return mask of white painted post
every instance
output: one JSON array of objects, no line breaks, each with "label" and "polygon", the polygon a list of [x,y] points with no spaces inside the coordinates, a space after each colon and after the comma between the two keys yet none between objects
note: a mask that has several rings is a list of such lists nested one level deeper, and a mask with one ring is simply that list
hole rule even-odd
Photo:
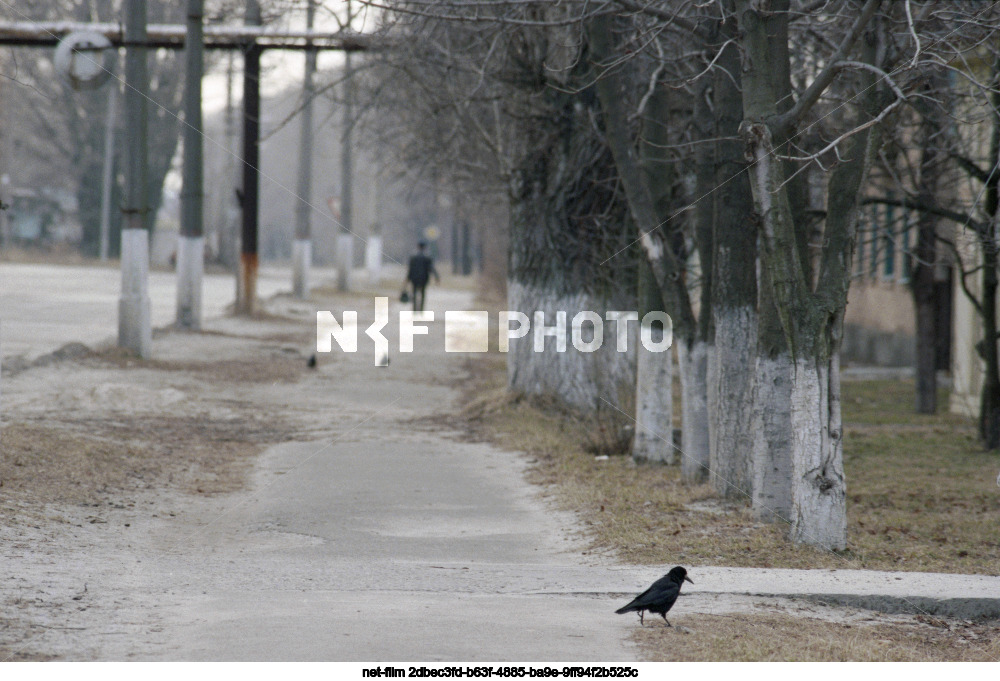
[{"label": "white painted post", "polygon": [[308,298],[310,289],[309,276],[312,258],[311,238],[293,239],[292,250],[293,280],[293,296],[302,299]]},{"label": "white painted post", "polygon": [[382,237],[379,235],[371,235],[366,242],[365,262],[370,284],[377,284],[380,282],[382,263]]},{"label": "white painted post", "polygon": [[122,252],[121,267],[122,281],[121,296],[119,300],[119,346],[133,351],[143,358],[148,358],[151,353],[151,333],[150,300],[148,291],[149,255],[149,232],[144,228],[122,229]]},{"label": "white painted post", "polygon": [[337,291],[345,292],[350,290],[350,276],[353,265],[353,235],[348,233],[342,233],[338,235],[336,245]]},{"label": "white painted post", "polygon": [[177,325],[189,329],[199,329],[202,315],[202,285],[204,269],[204,236],[188,236],[183,234],[178,237],[176,270],[177,284]]}]

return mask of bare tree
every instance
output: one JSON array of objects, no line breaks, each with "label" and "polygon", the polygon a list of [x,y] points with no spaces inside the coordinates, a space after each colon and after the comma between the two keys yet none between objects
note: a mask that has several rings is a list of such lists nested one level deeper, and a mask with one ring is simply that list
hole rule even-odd
[{"label": "bare tree", "polygon": [[[75,192],[83,235],[83,250],[96,255],[98,244],[104,131],[108,100],[106,89],[96,92],[75,92],[55,76],[50,51],[33,48],[10,48],[11,56],[6,61],[7,75],[18,92],[5,114],[11,122],[16,121],[18,132],[15,150],[18,156],[28,156],[37,163],[38,177],[51,184],[59,184]],[[151,129],[157,132],[150,137],[149,159],[150,227],[161,202],[164,180],[170,169],[179,141],[179,116],[182,92],[182,63],[180,53],[163,49],[150,58]],[[31,0],[0,11],[8,20],[53,19],[80,21],[117,21],[120,16],[120,3],[106,3],[89,0]],[[182,19],[183,5],[163,0],[149,3],[149,21],[159,23],[179,23]],[[112,252],[117,251],[121,215],[112,210]],[[120,182],[116,182],[114,201],[120,201]]]},{"label": "bare tree", "polygon": [[595,330],[606,337],[603,346],[594,352],[565,351],[574,336],[571,321],[581,311],[635,310],[635,250],[601,265],[635,240],[623,197],[618,188],[614,164],[596,124],[598,114],[590,64],[579,56],[581,33],[578,19],[565,8],[541,3],[499,7],[492,3],[415,3],[392,3],[385,32],[399,48],[373,58],[371,65],[371,119],[380,140],[427,177],[434,175],[465,191],[502,193],[509,203],[508,309],[532,311],[531,326],[560,326],[541,352],[535,352],[534,333],[511,341],[508,357],[510,387],[529,393],[551,393],[586,411],[608,411],[629,402],[634,373],[635,324],[629,352],[618,352],[614,322]]}]

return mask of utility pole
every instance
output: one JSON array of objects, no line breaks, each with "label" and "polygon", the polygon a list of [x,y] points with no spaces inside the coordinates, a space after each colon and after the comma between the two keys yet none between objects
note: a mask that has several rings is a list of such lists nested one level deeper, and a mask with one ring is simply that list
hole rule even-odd
[{"label": "utility pole", "polygon": [[[244,72],[244,115],[242,173],[243,177],[241,201],[242,215],[242,235],[237,292],[236,313],[246,315],[253,314],[256,306],[256,286],[258,263],[259,135],[260,119],[260,67],[261,47],[255,43],[249,43],[245,49]],[[262,21],[258,0],[247,0],[245,22],[249,26],[260,26]]]},{"label": "utility pole", "polygon": [[122,285],[119,303],[119,346],[131,350],[143,358],[149,357],[151,350],[150,302],[148,291],[149,251],[149,234],[146,223],[148,208],[147,179],[147,126],[148,78],[146,40],[146,0],[126,0],[126,56],[125,75],[126,83],[124,107],[126,122],[126,190],[121,247],[121,265]]},{"label": "utility pole", "polygon": [[177,325],[182,328],[199,329],[201,324],[202,284],[204,265],[203,208],[202,76],[203,72],[203,0],[187,0],[187,29],[185,47],[185,73],[183,147],[183,182],[181,196],[181,233],[178,240],[177,261]]},{"label": "utility pole", "polygon": [[[343,83],[344,93],[341,162],[341,227],[342,231],[337,240],[337,268],[338,272],[337,287],[338,292],[350,291],[350,273],[353,266],[352,183],[352,152],[351,133],[353,122],[352,102],[353,96],[351,54],[348,50],[344,55],[344,79]],[[351,23],[351,1],[346,0],[347,16],[346,28],[350,31]]]},{"label": "utility pole", "polygon": [[[309,270],[311,263],[311,195],[313,104],[314,90],[313,79],[317,66],[317,51],[309,48],[305,55],[305,68],[303,86],[303,98],[304,102],[301,119],[297,193],[298,199],[295,212],[296,224],[292,255],[293,261],[293,295],[299,299],[309,298]],[[307,30],[313,29],[315,14],[315,0],[308,0],[307,9]]]},{"label": "utility pole", "polygon": [[104,156],[103,161],[101,215],[99,241],[99,257],[102,262],[107,261],[109,252],[109,244],[112,192],[114,181],[115,128],[117,116],[119,90],[117,79],[112,79],[108,86],[109,90],[105,124]]},{"label": "utility pole", "polygon": [[218,193],[222,197],[221,212],[221,222],[218,228],[223,231],[219,238],[221,259],[226,266],[234,271],[238,271],[238,223],[240,219],[240,209],[235,203],[235,194],[231,190],[237,180],[236,166],[237,140],[234,99],[234,72],[235,68],[233,52],[228,52],[227,57],[225,122],[225,150],[222,172],[224,177],[223,190]]}]

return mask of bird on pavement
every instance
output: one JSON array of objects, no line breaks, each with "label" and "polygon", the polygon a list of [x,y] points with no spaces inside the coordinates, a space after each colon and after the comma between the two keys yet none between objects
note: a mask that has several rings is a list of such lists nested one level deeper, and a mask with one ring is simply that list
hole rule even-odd
[{"label": "bird on pavement", "polygon": [[693,584],[693,581],[688,578],[686,569],[680,566],[675,566],[666,575],[655,582],[646,590],[629,603],[616,611],[617,615],[638,610],[641,626],[644,622],[644,611],[661,614],[667,626],[671,626],[665,615],[671,609],[679,595],[682,582],[686,580]]}]

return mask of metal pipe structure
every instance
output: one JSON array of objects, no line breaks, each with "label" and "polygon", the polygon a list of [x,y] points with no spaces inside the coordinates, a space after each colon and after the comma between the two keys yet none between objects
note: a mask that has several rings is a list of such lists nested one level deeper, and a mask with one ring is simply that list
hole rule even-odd
[{"label": "metal pipe structure", "polygon": [[182,328],[199,329],[201,325],[202,283],[204,268],[203,205],[204,190],[203,169],[202,77],[204,72],[202,41],[203,13],[203,0],[187,0],[187,43],[185,49],[185,71],[182,184],[181,199],[181,227],[177,250],[177,325]]}]

